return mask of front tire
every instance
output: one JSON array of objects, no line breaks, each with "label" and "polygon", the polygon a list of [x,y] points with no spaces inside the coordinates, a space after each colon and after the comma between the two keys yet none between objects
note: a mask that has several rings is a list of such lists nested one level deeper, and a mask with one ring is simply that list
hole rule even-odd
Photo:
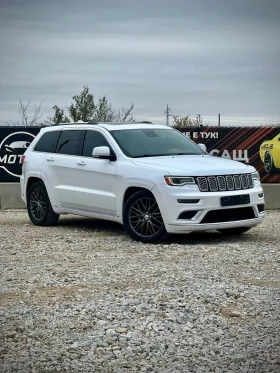
[{"label": "front tire", "polygon": [[128,200],[125,205],[123,213],[123,221],[125,229],[132,239],[145,243],[155,243],[164,239],[167,234],[160,210],[153,194],[146,190],[142,190],[132,195]]},{"label": "front tire", "polygon": [[225,235],[240,235],[244,233],[245,233],[251,229],[251,227],[240,227],[238,228],[233,228],[223,229],[219,230],[219,232]]},{"label": "front tire", "polygon": [[42,181],[38,181],[31,185],[30,189],[28,190],[27,199],[27,208],[29,217],[33,224],[40,226],[46,226],[55,225],[59,217],[59,214],[57,214],[53,211],[47,192],[45,185]]},{"label": "front tire", "polygon": [[277,170],[276,169],[274,165],[274,162],[272,154],[270,152],[266,152],[264,158],[264,168],[267,173],[273,173]]}]

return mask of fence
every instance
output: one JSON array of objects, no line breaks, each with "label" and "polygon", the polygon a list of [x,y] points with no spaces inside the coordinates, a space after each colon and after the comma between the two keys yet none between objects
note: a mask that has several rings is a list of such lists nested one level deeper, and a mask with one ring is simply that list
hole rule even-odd
[{"label": "fence", "polygon": [[[246,128],[238,127],[233,128],[219,127],[187,127],[179,129],[183,134],[198,143],[204,143],[207,149],[210,154],[244,162],[253,166],[260,172],[262,183],[272,183],[280,184],[280,127],[250,127]],[[24,152],[39,131],[40,127],[0,127],[0,182],[19,182],[19,178],[21,174],[21,158]],[[186,172],[187,170],[187,161],[186,163]],[[266,164],[264,168],[264,160]]]}]

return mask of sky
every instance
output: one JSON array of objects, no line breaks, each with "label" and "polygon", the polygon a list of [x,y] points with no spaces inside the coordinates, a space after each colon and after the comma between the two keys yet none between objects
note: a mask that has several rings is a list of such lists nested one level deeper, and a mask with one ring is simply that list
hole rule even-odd
[{"label": "sky", "polygon": [[280,0],[274,0],[78,0],[0,0],[0,122],[19,119],[18,110],[20,99],[26,104],[30,98],[30,116],[42,100],[43,119],[53,114],[52,106],[57,105],[67,110],[73,95],[79,94],[86,84],[97,99],[105,94],[115,108],[127,107],[134,102],[134,119],[165,123],[164,113],[168,104],[173,115],[201,114],[208,124],[217,124],[217,115],[221,112],[221,124],[257,124],[280,123]]}]

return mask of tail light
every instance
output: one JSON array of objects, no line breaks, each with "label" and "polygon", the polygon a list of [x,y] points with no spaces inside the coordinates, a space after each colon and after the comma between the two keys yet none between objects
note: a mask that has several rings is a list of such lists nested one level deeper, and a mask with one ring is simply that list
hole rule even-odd
[{"label": "tail light", "polygon": [[22,165],[23,164],[26,158],[26,155],[22,155],[21,160]]}]

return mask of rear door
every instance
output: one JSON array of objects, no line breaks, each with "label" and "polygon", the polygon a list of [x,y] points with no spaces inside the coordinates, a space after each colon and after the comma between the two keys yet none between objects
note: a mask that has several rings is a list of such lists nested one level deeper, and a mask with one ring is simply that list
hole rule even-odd
[{"label": "rear door", "polygon": [[116,162],[106,159],[92,158],[92,152],[95,147],[102,146],[108,146],[113,154],[113,150],[107,139],[105,138],[104,134],[97,130],[86,130],[83,145],[81,150],[81,154],[77,159],[75,179],[76,189],[76,200],[77,208],[94,212],[104,215],[116,215],[116,202],[115,179]]},{"label": "rear door", "polygon": [[44,174],[44,178],[47,178],[48,184],[51,188],[56,206],[67,208],[76,208],[75,193],[75,178],[76,158],[79,146],[82,139],[83,131],[76,129],[63,129],[57,143],[56,148],[54,153],[49,153],[45,160],[42,171]]}]

